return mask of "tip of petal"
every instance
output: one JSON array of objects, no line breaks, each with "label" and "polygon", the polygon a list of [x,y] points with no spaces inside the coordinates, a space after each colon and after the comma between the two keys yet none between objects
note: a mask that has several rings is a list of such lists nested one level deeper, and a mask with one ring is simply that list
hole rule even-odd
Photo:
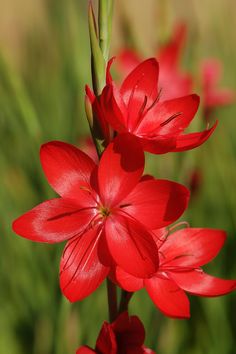
[{"label": "tip of petal", "polygon": [[196,94],[192,94],[191,96],[193,100],[199,104],[200,102],[200,96]]},{"label": "tip of petal", "polygon": [[95,96],[93,92],[88,85],[85,85],[85,89],[86,95],[88,98],[91,104],[93,103],[96,97]]},{"label": "tip of petal", "polygon": [[140,65],[142,65],[146,64],[151,65],[157,68],[158,71],[159,69],[159,64],[156,58],[152,57],[153,58],[149,58],[142,62]]}]

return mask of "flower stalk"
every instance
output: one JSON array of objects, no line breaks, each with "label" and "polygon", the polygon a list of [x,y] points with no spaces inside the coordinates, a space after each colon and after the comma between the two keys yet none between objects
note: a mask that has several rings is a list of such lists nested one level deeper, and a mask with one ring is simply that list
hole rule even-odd
[{"label": "flower stalk", "polygon": [[[98,9],[98,29],[96,22],[92,6],[92,4],[89,5],[89,13],[88,17],[89,21],[89,28],[91,51],[91,66],[93,86],[94,93],[97,97],[101,94],[106,82],[106,68],[109,57],[109,52],[111,39],[112,25],[113,0],[99,0]],[[107,277],[107,291],[109,315],[110,322],[112,322],[116,319],[118,314],[117,301],[117,286]],[[87,99],[86,104],[86,110],[91,132],[99,158],[100,158],[103,150],[101,142],[102,138],[106,137],[99,137],[100,133],[94,118],[95,118],[92,111],[92,106],[88,107],[89,103]]]},{"label": "flower stalk", "polygon": [[93,82],[93,88],[96,96],[100,95],[105,84],[105,69],[106,65],[100,45],[95,17],[91,3],[90,2],[89,9],[88,17],[89,25],[89,34],[90,36],[91,54],[92,78]]},{"label": "flower stalk", "polygon": [[117,288],[115,284],[108,278],[107,279],[107,294],[108,302],[109,316],[109,320],[111,324],[115,319],[116,319],[118,314],[117,305]]},{"label": "flower stalk", "polygon": [[123,312],[128,311],[128,309],[129,301],[130,301],[133,294],[133,292],[129,292],[125,290],[122,290],[120,302],[119,309],[119,314],[121,314]]}]

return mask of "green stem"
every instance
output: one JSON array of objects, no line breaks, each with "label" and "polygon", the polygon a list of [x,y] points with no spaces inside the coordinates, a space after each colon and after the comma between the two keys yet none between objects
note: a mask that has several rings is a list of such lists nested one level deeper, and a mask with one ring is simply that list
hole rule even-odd
[{"label": "green stem", "polygon": [[112,25],[113,2],[113,0],[100,0],[99,3],[99,11],[98,15],[99,29],[99,43],[106,63],[107,63],[109,56],[110,43],[111,39]]},{"label": "green stem", "polygon": [[108,301],[109,315],[109,319],[110,323],[114,321],[117,317],[118,313],[117,308],[117,289],[115,284],[108,278],[107,279],[107,293]]},{"label": "green stem", "polygon": [[119,314],[125,311],[129,311],[128,310],[129,301],[130,301],[133,294],[133,292],[128,292],[124,290],[122,290],[121,299],[120,298]]}]

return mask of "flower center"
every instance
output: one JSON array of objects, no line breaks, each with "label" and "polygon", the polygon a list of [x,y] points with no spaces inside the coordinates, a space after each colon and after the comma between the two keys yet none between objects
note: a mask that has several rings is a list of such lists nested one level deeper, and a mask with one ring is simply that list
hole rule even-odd
[{"label": "flower center", "polygon": [[100,206],[99,209],[99,211],[102,217],[105,218],[109,216],[110,215],[110,211],[109,208],[102,206]]}]

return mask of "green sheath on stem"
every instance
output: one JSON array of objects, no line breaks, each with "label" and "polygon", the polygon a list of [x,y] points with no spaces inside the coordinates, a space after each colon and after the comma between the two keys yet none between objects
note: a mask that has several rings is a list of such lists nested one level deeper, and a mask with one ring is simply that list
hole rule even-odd
[{"label": "green sheath on stem", "polygon": [[100,95],[104,86],[105,86],[105,73],[106,65],[100,45],[97,33],[96,24],[94,15],[91,3],[89,6],[89,13],[88,17],[89,21],[89,30],[91,47],[92,61],[92,68],[93,86],[96,96]]},{"label": "green sheath on stem", "polygon": [[112,25],[113,4],[113,0],[100,0],[99,3],[99,13],[98,17],[99,25],[99,39],[100,47],[102,51],[105,62],[107,62],[109,58],[109,52],[111,39]]}]

